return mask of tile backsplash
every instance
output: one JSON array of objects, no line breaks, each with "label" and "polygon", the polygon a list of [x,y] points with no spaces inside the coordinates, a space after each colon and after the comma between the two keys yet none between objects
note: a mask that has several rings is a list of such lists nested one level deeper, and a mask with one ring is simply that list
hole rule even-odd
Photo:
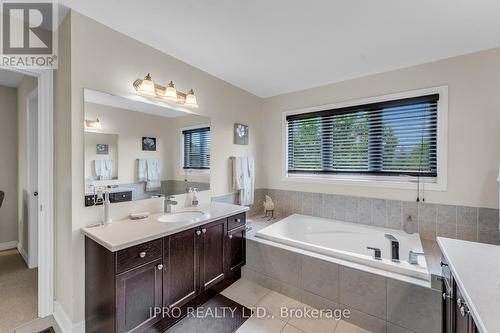
[{"label": "tile backsplash", "polygon": [[[282,217],[297,213],[307,215],[331,218],[350,222],[405,230],[410,233],[418,232],[423,239],[433,240],[438,236],[467,240],[500,245],[499,218],[499,209],[436,204],[421,202],[414,202],[362,197],[357,197],[328,194],[268,189],[256,189],[255,194],[255,203],[251,208],[249,215],[262,214],[263,210],[262,205],[265,195],[269,195],[274,201],[276,214]],[[237,197],[234,193],[213,199],[217,201],[234,202]]]}]

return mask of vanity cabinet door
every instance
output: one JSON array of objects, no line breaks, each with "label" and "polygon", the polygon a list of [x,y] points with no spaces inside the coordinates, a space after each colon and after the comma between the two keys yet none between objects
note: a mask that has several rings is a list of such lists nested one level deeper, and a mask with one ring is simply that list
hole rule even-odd
[{"label": "vanity cabinet door", "polygon": [[227,261],[228,273],[230,274],[245,265],[245,254],[246,238],[245,240],[246,226],[242,226],[228,232],[227,241]]},{"label": "vanity cabinet door", "polygon": [[199,228],[191,229],[169,236],[164,239],[164,259],[166,267],[166,272],[164,280],[164,307],[175,306],[180,307],[194,298],[199,292],[199,248],[202,237]]},{"label": "vanity cabinet door", "polygon": [[139,267],[116,276],[116,327],[118,333],[131,332],[138,332],[158,321],[160,318],[151,318],[150,313],[150,309],[162,306],[162,290],[163,268],[162,260],[160,259]]},{"label": "vanity cabinet door", "polygon": [[202,259],[200,263],[201,273],[201,286],[202,290],[205,290],[224,279],[225,275],[225,243],[227,231],[227,226],[226,219],[222,219],[208,224],[201,227],[203,242],[201,254]]}]

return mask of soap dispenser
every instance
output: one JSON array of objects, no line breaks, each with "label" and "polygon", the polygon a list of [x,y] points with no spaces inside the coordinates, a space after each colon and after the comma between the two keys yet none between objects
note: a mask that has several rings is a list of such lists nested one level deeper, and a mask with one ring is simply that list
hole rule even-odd
[{"label": "soap dispenser", "polygon": [[108,188],[104,190],[103,210],[103,223],[104,225],[112,223],[112,219],[110,217],[110,201],[109,194],[110,196],[109,188]]},{"label": "soap dispenser", "polygon": [[191,202],[191,206],[196,207],[197,207],[199,203],[197,195],[197,188],[194,188],[193,190]]}]

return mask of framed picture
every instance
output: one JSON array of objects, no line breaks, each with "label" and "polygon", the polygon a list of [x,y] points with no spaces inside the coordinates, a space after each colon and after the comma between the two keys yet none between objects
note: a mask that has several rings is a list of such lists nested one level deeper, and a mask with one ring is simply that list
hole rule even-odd
[{"label": "framed picture", "polygon": [[96,144],[96,154],[99,155],[108,155],[109,153],[109,145],[107,144]]},{"label": "framed picture", "polygon": [[248,145],[248,142],[249,130],[247,125],[235,123],[234,128],[234,144],[243,145]]},{"label": "framed picture", "polygon": [[156,138],[152,137],[143,137],[142,140],[142,150],[145,151],[156,151]]}]

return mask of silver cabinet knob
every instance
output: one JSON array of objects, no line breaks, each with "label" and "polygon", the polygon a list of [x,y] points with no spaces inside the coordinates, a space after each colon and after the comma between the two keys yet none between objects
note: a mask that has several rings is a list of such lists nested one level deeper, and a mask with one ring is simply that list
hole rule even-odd
[{"label": "silver cabinet knob", "polygon": [[229,239],[232,239],[233,237],[232,233],[230,236],[229,234]]},{"label": "silver cabinet knob", "polygon": [[139,257],[141,258],[145,258],[146,257],[146,253],[147,252],[143,251],[139,253]]},{"label": "silver cabinet knob", "polygon": [[204,234],[205,234],[207,230],[204,228],[202,230],[203,235]]},{"label": "silver cabinet knob", "polygon": [[199,230],[197,230],[196,233],[196,235],[199,235],[197,236],[201,235],[201,231]]},{"label": "silver cabinet knob", "polygon": [[466,314],[465,307],[463,306],[461,306],[460,309],[460,313],[462,316],[463,318]]},{"label": "silver cabinet knob", "polygon": [[462,306],[463,302],[461,298],[458,298],[457,300],[457,304],[460,308]]},{"label": "silver cabinet knob", "polygon": [[163,268],[163,264],[158,264],[157,267],[158,270],[162,270]]},{"label": "silver cabinet knob", "polygon": [[240,218],[236,218],[235,220],[238,224],[239,222],[240,224],[241,220]]},{"label": "silver cabinet knob", "polygon": [[443,292],[442,296],[443,300],[447,300],[445,299],[450,298],[452,297],[445,292]]}]

